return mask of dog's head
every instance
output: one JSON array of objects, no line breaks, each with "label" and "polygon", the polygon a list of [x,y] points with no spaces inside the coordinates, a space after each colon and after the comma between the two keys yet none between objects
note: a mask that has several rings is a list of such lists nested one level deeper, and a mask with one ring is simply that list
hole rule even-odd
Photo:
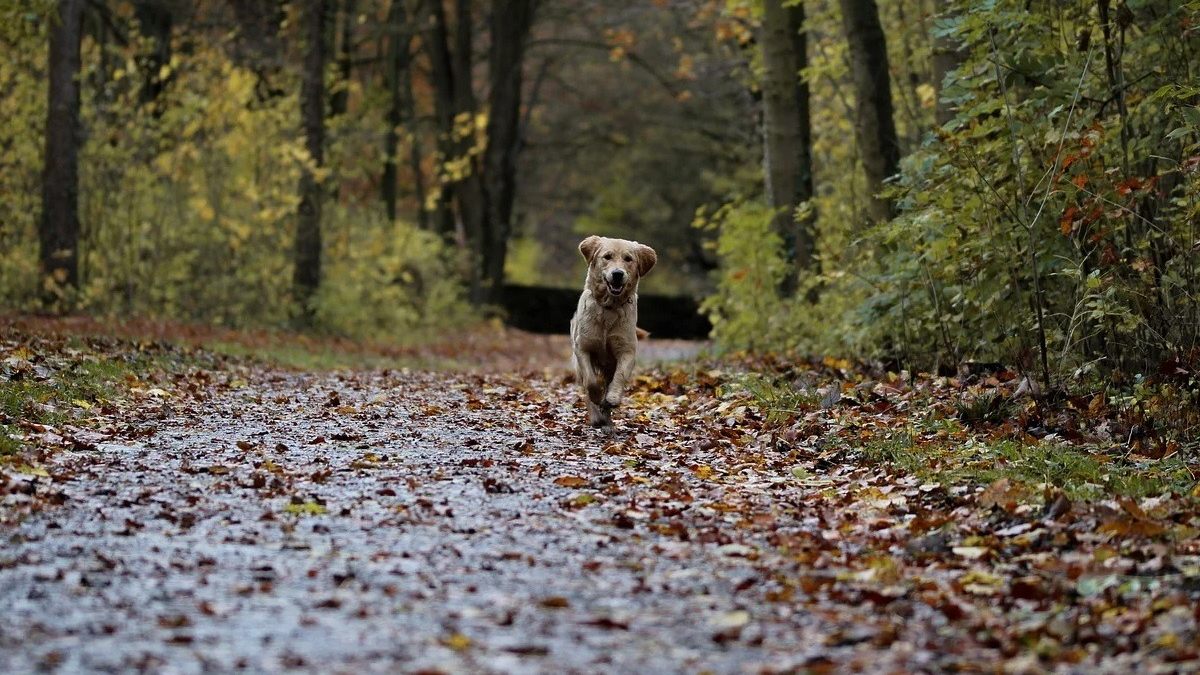
[{"label": "dog's head", "polygon": [[636,291],[639,280],[655,266],[657,259],[655,251],[648,246],[632,241],[594,236],[590,236],[580,243],[579,250],[588,263],[588,287],[597,301],[606,306],[619,303]]}]

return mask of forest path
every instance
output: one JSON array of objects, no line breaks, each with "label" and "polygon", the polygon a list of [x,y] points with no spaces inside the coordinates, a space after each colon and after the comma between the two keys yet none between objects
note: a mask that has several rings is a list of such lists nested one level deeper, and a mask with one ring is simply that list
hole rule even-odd
[{"label": "forest path", "polygon": [[594,492],[631,481],[630,457],[649,475],[688,469],[649,451],[672,436],[646,421],[611,436],[585,428],[576,390],[559,379],[393,372],[327,374],[246,371],[199,383],[197,398],[152,394],[126,427],[156,430],[148,440],[99,443],[92,449],[58,455],[52,469],[63,505],[22,522],[9,539],[0,576],[0,656],[7,672],[428,672],[734,672],[751,665],[793,661],[804,652],[801,616],[777,617],[738,641],[758,602],[738,595],[756,575],[748,547],[680,542],[677,536],[636,532],[648,514],[615,505],[588,509]]},{"label": "forest path", "polygon": [[[1188,672],[1197,645],[1194,577],[1177,572],[1197,555],[1125,533],[1126,545],[1092,533],[1099,521],[1067,516],[1058,500],[1043,509],[1001,505],[1008,497],[997,487],[976,500],[872,465],[824,440],[850,427],[852,408],[821,407],[811,435],[766,424],[745,397],[725,395],[730,379],[698,365],[644,370],[610,435],[587,428],[580,395],[561,366],[497,373],[390,371],[303,372],[237,364],[135,383],[129,404],[105,413],[93,427],[45,430],[39,441],[65,447],[41,455],[39,469],[4,475],[4,545],[0,550],[0,659],[4,673],[624,673],[775,673],[1048,672],[1055,662],[1062,672]],[[1131,525],[1158,522],[1144,512]],[[1143,579],[1129,596],[1128,579]]]}]

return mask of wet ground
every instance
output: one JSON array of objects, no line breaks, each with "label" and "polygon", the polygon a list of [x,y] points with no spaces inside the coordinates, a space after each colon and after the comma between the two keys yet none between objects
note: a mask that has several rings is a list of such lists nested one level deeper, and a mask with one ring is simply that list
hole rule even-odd
[{"label": "wet ground", "polygon": [[27,519],[9,534],[0,561],[0,652],[4,672],[290,672],[561,673],[736,672],[805,659],[804,619],[772,614],[770,625],[751,626],[758,602],[738,595],[752,565],[746,547],[681,542],[675,537],[637,533],[634,510],[614,524],[611,512],[589,509],[580,486],[602,487],[628,479],[627,457],[604,449],[625,438],[581,429],[582,413],[569,386],[543,382],[540,390],[494,378],[403,373],[321,376],[278,373],[253,382],[216,383],[217,394],[199,401],[166,399],[145,409],[137,427],[157,429],[152,438],[59,455],[52,469],[59,481],[35,489],[60,491],[64,505]]},{"label": "wet ground", "polygon": [[[35,470],[4,472],[0,494],[0,673],[544,673],[1066,673],[1196,673],[1197,618],[1189,569],[1200,560],[1194,538],[1168,546],[1150,538],[1120,545],[1056,502],[1045,509],[997,508],[986,491],[976,500],[825,449],[825,438],[854,427],[835,407],[817,409],[801,432],[766,425],[745,396],[726,395],[727,379],[694,364],[640,376],[612,434],[587,429],[581,397],[569,380],[563,342],[548,341],[539,361],[490,374],[390,371],[307,373],[242,364],[132,384],[128,404],[103,413],[86,429],[33,430],[56,450],[43,452]],[[651,342],[643,352],[643,373],[656,361],[687,356],[695,346]]]}]

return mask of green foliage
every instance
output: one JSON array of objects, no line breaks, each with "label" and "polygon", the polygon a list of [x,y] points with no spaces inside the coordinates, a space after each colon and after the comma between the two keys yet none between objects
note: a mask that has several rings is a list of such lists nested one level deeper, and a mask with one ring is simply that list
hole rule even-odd
[{"label": "green foliage", "polygon": [[288,503],[283,509],[285,513],[300,517],[307,516],[317,516],[327,514],[328,510],[324,505],[316,501],[305,501],[294,498],[292,502]]},{"label": "green foliage", "polygon": [[1082,448],[1048,442],[1029,445],[1009,441],[952,443],[916,446],[902,438],[866,444],[857,449],[873,462],[888,462],[927,481],[935,482],[947,487],[966,485],[979,488],[1006,480],[1016,492],[1039,492],[1049,485],[1061,489],[1070,499],[1101,499],[1119,495],[1139,499],[1170,494],[1187,495],[1195,485],[1186,460],[1179,456],[1157,461],[1131,461]]},{"label": "green foliage", "polygon": [[1013,410],[1009,400],[1005,395],[999,392],[991,392],[981,395],[967,398],[957,403],[955,407],[956,415],[962,422],[972,426],[1001,423],[1012,415]]},{"label": "green foliage", "polygon": [[[296,97],[284,96],[257,103],[254,74],[233,64],[218,45],[198,46],[191,59],[174,59],[173,86],[166,89],[157,105],[141,105],[136,48],[117,50],[124,63],[85,103],[84,117],[91,134],[81,156],[81,217],[85,230],[81,260],[81,306],[102,312],[164,316],[234,325],[255,321],[278,324],[287,318],[291,276],[289,256],[300,169],[308,160],[295,130]],[[92,53],[84,63],[103,64],[99,54]]]},{"label": "green foliage", "polygon": [[505,279],[511,283],[526,285],[535,285],[541,281],[541,271],[544,265],[545,248],[534,238],[521,237],[510,241],[507,257],[505,263]]},{"label": "green foliage", "polygon": [[23,310],[32,308],[32,302],[39,293],[38,280],[36,220],[40,212],[43,130],[46,114],[45,72],[47,55],[45,46],[48,40],[45,22],[12,7],[0,13],[0,91],[5,92],[0,98],[0,147],[3,151],[0,155],[0,306]]},{"label": "green foliage", "polygon": [[[902,214],[872,231],[872,239],[883,253],[876,293],[858,315],[876,348],[907,353],[920,363],[957,362],[967,359],[1002,360],[1033,369],[1044,346],[1048,363],[1057,374],[1084,373],[1102,363],[1107,368],[1146,369],[1169,354],[1195,348],[1199,287],[1189,250],[1195,241],[1196,178],[1184,170],[1199,138],[1183,106],[1164,106],[1156,97],[1178,103],[1189,94],[1169,82],[1196,82],[1194,59],[1183,58],[1186,36],[1180,27],[1195,8],[1169,2],[1159,14],[1139,10],[1134,19],[1153,28],[1143,33],[1112,24],[1111,51],[1122,32],[1123,55],[1105,55],[1104,28],[1088,7],[1076,6],[1032,22],[1023,2],[997,2],[942,26],[967,44],[969,56],[944,94],[958,105],[958,116],[906,162],[895,189]],[[897,339],[895,326],[903,326],[904,343]]]},{"label": "green foliage", "polygon": [[741,276],[756,256],[777,246],[764,223],[746,222],[742,208],[722,220],[719,250],[723,271],[708,307],[718,321],[716,337],[728,346],[770,350],[809,349],[897,359],[920,370],[975,360],[1005,362],[1056,380],[1112,371],[1149,372],[1170,355],[1183,356],[1200,347],[1200,284],[1195,263],[1196,223],[1200,221],[1200,115],[1195,103],[1200,88],[1192,27],[1200,20],[1200,2],[1130,3],[1103,20],[1092,3],[1040,8],[1015,0],[998,0],[942,15],[932,30],[963,45],[963,62],[947,78],[940,95],[957,110],[954,119],[916,146],[917,130],[930,127],[931,90],[920,85],[922,53],[911,39],[913,9],[901,2],[883,7],[892,60],[917,78],[894,83],[902,140],[912,144],[890,189],[900,215],[864,231],[858,229],[858,158],[845,142],[852,105],[836,85],[846,78],[832,4],[816,3],[809,13],[810,47],[815,53],[805,74],[814,90],[814,153],[819,191],[811,205],[817,214],[821,258],[820,301],[816,306],[753,296],[781,272],[767,255],[766,267]]},{"label": "green foliage", "polygon": [[723,263],[718,273],[715,292],[704,300],[701,307],[713,322],[713,337],[724,345],[763,350],[787,340],[789,326],[781,322],[787,315],[784,301],[778,298],[776,291],[784,277],[786,266],[780,237],[772,230],[770,211],[764,205],[742,202],[724,205],[709,217],[703,210],[698,213],[695,223],[697,228],[717,231],[716,252]]},{"label": "green foliage", "polygon": [[324,280],[314,301],[315,322],[318,329],[332,334],[385,343],[408,344],[428,339],[440,332],[459,329],[476,319],[465,300],[463,287],[454,274],[455,257],[439,237],[404,223],[389,223],[381,217],[370,218],[361,210],[338,209],[326,223],[331,231],[344,234],[329,247],[331,253]]},{"label": "green foliage", "polygon": [[[191,42],[161,70],[169,83],[154,101],[144,101],[142,56],[150,47],[137,31],[130,31],[127,44],[101,43],[85,36],[83,47],[82,120],[86,134],[80,157],[80,289],[67,300],[72,307],[106,315],[156,316],[237,326],[285,326],[293,319],[292,256],[300,171],[312,165],[301,138],[295,71],[284,69],[272,75],[279,94],[264,96],[260,74],[238,64],[229,37]],[[410,342],[428,330],[459,326],[470,320],[450,251],[440,239],[404,223],[384,223],[376,204],[360,205],[353,195],[340,204],[330,194],[325,203],[324,286],[315,301],[317,330],[359,338]],[[0,176],[0,306],[30,310],[39,302],[36,215],[40,212],[41,128],[45,118],[46,23],[36,17],[0,28],[0,90],[0,112],[8,121],[0,130],[0,146],[5,148]],[[339,118],[331,124],[331,156],[347,185],[366,183],[378,167],[369,146],[379,143],[364,120],[352,120],[363,133],[350,133],[351,121]],[[322,167],[315,172],[323,179],[331,170]]]}]

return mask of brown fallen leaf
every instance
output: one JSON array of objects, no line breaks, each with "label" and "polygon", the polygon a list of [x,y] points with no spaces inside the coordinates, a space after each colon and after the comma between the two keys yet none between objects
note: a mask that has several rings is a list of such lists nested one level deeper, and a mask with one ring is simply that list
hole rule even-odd
[{"label": "brown fallen leaf", "polygon": [[629,630],[629,622],[617,620],[610,617],[597,617],[580,621],[579,624],[593,626],[608,630]]}]

